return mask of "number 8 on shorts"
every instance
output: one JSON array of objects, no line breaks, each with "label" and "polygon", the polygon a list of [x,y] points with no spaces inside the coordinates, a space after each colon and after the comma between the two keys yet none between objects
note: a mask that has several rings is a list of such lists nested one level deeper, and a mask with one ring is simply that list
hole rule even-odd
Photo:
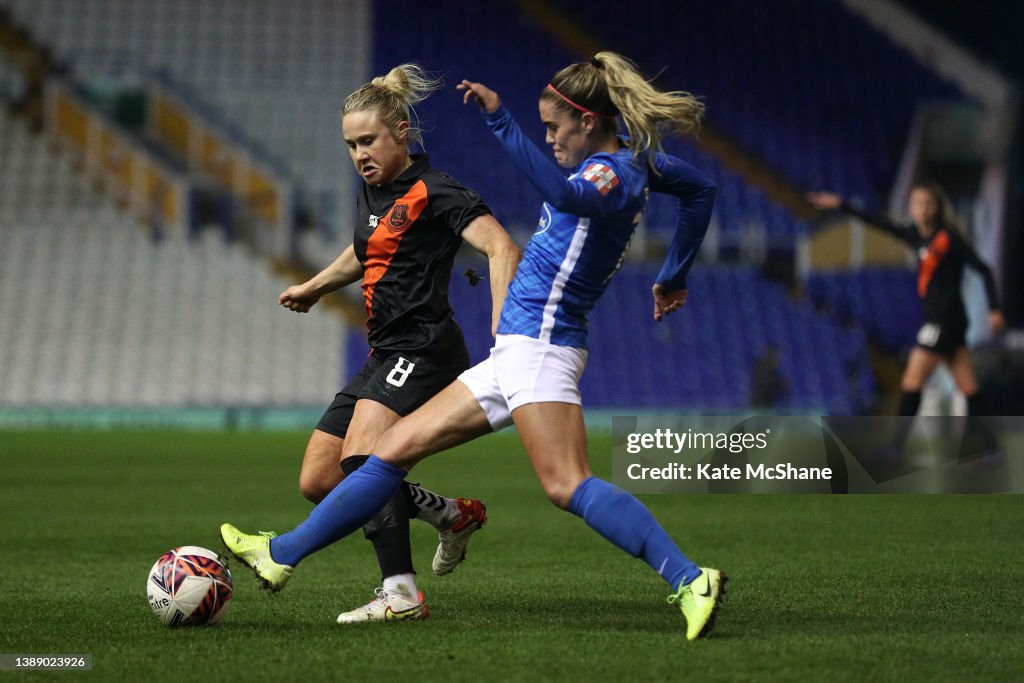
[{"label": "number 8 on shorts", "polygon": [[397,387],[402,387],[415,367],[414,363],[403,357],[399,357],[395,366],[387,376],[386,381],[390,384]]}]

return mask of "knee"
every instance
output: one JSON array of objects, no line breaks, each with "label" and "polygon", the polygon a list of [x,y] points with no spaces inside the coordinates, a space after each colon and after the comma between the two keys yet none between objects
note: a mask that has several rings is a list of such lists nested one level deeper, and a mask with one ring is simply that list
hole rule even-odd
[{"label": "knee", "polygon": [[901,379],[901,391],[906,392],[920,392],[924,384],[917,378],[911,376],[906,372]]},{"label": "knee", "polygon": [[959,391],[968,399],[970,399],[980,391],[977,383],[972,377],[968,379],[957,379],[955,383]]},{"label": "knee", "polygon": [[373,450],[374,455],[379,459],[397,467],[411,467],[416,461],[409,459],[408,454],[412,453],[417,446],[416,437],[412,432],[400,423],[386,431],[376,440]]},{"label": "knee", "polygon": [[570,508],[572,500],[581,480],[577,478],[561,477],[549,477],[541,481],[543,489],[550,502],[560,509],[567,510]]},{"label": "knee", "polygon": [[323,500],[330,491],[325,485],[322,479],[311,472],[304,470],[300,473],[299,482],[299,487],[301,495],[311,502],[317,504]]}]

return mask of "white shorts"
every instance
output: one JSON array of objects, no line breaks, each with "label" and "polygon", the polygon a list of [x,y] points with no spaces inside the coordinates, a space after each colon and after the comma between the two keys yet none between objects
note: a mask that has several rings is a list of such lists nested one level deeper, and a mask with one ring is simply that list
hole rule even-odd
[{"label": "white shorts", "polygon": [[511,412],[522,405],[543,402],[560,402],[581,405],[581,398],[578,385],[586,365],[587,350],[555,345],[522,335],[499,335],[488,359],[463,372],[458,379],[468,387],[485,413],[493,430],[498,431],[512,423]]}]

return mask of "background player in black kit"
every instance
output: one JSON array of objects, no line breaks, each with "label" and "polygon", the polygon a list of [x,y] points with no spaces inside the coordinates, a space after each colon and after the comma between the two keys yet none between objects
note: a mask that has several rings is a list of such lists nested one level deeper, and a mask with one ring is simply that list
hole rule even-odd
[{"label": "background player in black kit", "polygon": [[918,293],[923,301],[924,320],[901,380],[902,393],[898,413],[903,416],[915,416],[920,406],[922,386],[941,361],[949,367],[957,387],[967,397],[969,415],[984,415],[988,413],[982,401],[969,350],[966,345],[967,316],[961,293],[961,283],[964,266],[972,267],[983,276],[989,305],[989,324],[996,333],[1004,327],[1004,319],[1000,309],[994,280],[990,270],[954,227],[948,200],[939,185],[918,182],[912,189],[908,200],[912,224],[899,225],[883,217],[869,214],[851,205],[832,192],[808,193],[808,201],[819,210],[839,209],[897,237],[912,246],[918,258]]},{"label": "background player in black kit", "polygon": [[[413,411],[469,367],[468,351],[447,298],[454,257],[463,240],[488,257],[493,310],[492,334],[509,284],[519,261],[519,250],[478,195],[430,165],[426,155],[410,155],[409,144],[421,139],[409,109],[441,85],[415,65],[405,64],[359,88],[347,98],[342,111],[344,137],[354,164],[364,181],[358,197],[359,214],[353,243],[331,265],[305,283],[288,288],[279,297],[280,304],[294,311],[307,312],[323,295],[362,279],[371,353],[362,369],[338,394],[321,419],[308,442],[300,475],[300,490],[311,502],[318,502],[366,459],[375,439],[401,417]],[[432,566],[436,574],[448,574],[464,557],[469,535],[485,523],[487,511],[479,500],[443,498],[413,484],[399,492],[364,529],[376,549],[384,583],[373,602],[338,616],[338,623],[425,618],[429,613],[423,595],[416,589],[409,539],[409,517],[421,518],[438,528],[440,541]]]}]

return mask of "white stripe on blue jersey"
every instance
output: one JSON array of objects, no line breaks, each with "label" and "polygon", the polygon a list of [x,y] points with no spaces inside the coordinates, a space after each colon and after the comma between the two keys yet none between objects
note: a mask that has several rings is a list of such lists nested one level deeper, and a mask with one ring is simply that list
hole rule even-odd
[{"label": "white stripe on blue jersey", "polygon": [[590,221],[585,218],[580,218],[566,256],[562,262],[549,294],[543,313],[539,339],[550,343],[555,320],[555,314],[562,299],[565,285],[573,271],[582,252],[588,233]]},{"label": "white stripe on blue jersey", "polygon": [[614,154],[601,153],[588,158],[567,181],[581,187],[591,206],[578,206],[579,200],[565,200],[560,208],[547,201],[542,214],[544,220],[526,247],[516,276],[510,286],[498,328],[499,333],[527,335],[554,344],[582,348],[587,348],[587,317],[620,264],[646,203],[647,187],[646,169],[637,162],[630,151],[624,149]]}]

